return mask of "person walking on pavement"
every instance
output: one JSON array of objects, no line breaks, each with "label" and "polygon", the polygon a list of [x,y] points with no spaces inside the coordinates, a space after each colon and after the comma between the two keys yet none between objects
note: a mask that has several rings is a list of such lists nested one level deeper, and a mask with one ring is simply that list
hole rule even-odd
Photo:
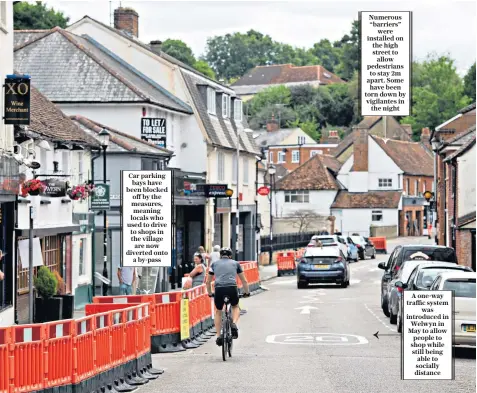
[{"label": "person walking on pavement", "polygon": [[213,252],[210,254],[209,263],[209,268],[211,264],[216,261],[220,259],[220,247],[219,245],[215,245],[213,248]]},{"label": "person walking on pavement", "polygon": [[142,277],[142,267],[136,267],[135,269],[136,279],[133,283],[132,287],[132,294],[134,295],[138,294],[138,289],[140,289],[140,285],[141,285],[140,281]]},{"label": "person walking on pavement", "polygon": [[207,268],[204,261],[202,256],[199,252],[194,255],[194,262],[195,266],[193,270],[191,271],[190,276],[192,279],[192,287],[196,287],[201,285],[205,283],[206,274]]},{"label": "person walking on pavement", "polygon": [[136,279],[136,269],[133,267],[118,267],[118,273],[117,271],[118,278],[120,285],[120,295],[132,295],[132,286]]}]

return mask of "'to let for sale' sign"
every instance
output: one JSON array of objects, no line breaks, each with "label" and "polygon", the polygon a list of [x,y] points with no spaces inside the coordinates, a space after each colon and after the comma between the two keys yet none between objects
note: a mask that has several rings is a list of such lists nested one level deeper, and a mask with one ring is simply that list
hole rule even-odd
[{"label": "'to let for sale' sign", "polygon": [[146,141],[151,142],[162,148],[166,148],[166,118],[141,118],[141,139]]}]

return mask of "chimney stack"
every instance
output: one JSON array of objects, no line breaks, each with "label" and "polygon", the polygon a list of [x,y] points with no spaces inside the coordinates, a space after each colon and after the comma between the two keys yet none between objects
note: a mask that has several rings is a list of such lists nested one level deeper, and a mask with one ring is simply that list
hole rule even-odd
[{"label": "chimney stack", "polygon": [[266,125],[267,132],[274,132],[279,130],[280,128],[280,126],[277,120],[275,120],[275,117],[273,113],[272,116],[271,120],[268,121]]},{"label": "chimney stack", "polygon": [[354,160],[353,164],[352,171],[357,172],[368,172],[368,134],[367,130],[361,129],[358,136],[353,145],[353,152]]},{"label": "chimney stack", "polygon": [[430,133],[430,129],[426,127],[427,128],[422,128],[421,135],[421,142],[425,143],[425,142],[429,143]]},{"label": "chimney stack", "polygon": [[118,7],[114,12],[114,27],[119,30],[124,31],[128,33],[137,38],[138,36],[138,19],[139,17],[137,12],[130,8]]},{"label": "chimney stack", "polygon": [[151,41],[149,45],[152,51],[156,53],[160,54],[161,52],[162,41],[158,40],[154,40],[156,41]]}]

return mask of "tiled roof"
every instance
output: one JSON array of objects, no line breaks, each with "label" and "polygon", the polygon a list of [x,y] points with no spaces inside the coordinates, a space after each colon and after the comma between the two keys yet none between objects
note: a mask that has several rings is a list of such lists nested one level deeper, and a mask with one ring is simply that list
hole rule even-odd
[{"label": "tiled roof", "polygon": [[72,121],[54,104],[43,95],[32,85],[31,88],[31,121],[27,131],[29,131],[54,141],[76,143],[98,148],[100,145],[98,141],[86,133]]},{"label": "tiled roof", "polygon": [[364,116],[363,120],[357,125],[353,128],[364,128],[368,129],[372,127],[380,120],[381,120],[382,116]]},{"label": "tiled roof", "polygon": [[459,113],[464,114],[473,110],[476,109],[476,104],[475,102],[471,104],[464,108],[459,111]]},{"label": "tiled roof", "polygon": [[157,146],[151,143],[142,140],[133,136],[111,128],[82,116],[74,115],[69,117],[73,121],[86,132],[94,136],[100,133],[103,128],[107,130],[110,134],[110,144],[108,147],[108,152],[137,152],[147,154],[172,155],[172,152],[166,149]]},{"label": "tiled roof", "polygon": [[[209,114],[207,107],[207,99],[205,89],[201,90],[200,86],[208,85],[206,80],[195,75],[185,70],[181,70],[184,79],[198,113],[207,133],[209,139],[212,144],[223,147],[232,149],[236,149],[236,141],[237,131],[244,128],[244,125],[234,121],[233,116],[226,121],[220,116],[221,106],[217,105],[217,116]],[[260,150],[256,145],[252,133],[246,132],[241,132],[240,137],[240,149],[246,152],[256,154],[260,154]]]},{"label": "tiled roof", "polygon": [[40,38],[50,33],[50,30],[15,30],[14,33],[14,46],[15,48],[28,42],[29,41]]},{"label": "tiled roof", "polygon": [[343,139],[333,151],[333,156],[338,157],[352,145],[355,141],[359,135],[359,130],[355,128],[350,134],[346,135]]},{"label": "tiled roof", "polygon": [[476,140],[476,136],[475,127],[471,137],[472,138],[468,138],[468,140],[456,151],[447,157],[444,161],[445,162],[450,161],[460,156],[468,150],[475,145]]},{"label": "tiled roof", "polygon": [[[447,140],[443,143],[447,146],[452,145],[457,145],[459,146],[464,144],[471,140],[476,130],[476,126],[474,123],[474,125],[470,127],[466,130]],[[439,130],[442,131],[444,130]]]},{"label": "tiled roof", "polygon": [[320,65],[304,66],[294,66],[291,64],[284,64],[280,65],[258,66],[249,71],[231,86],[234,88],[240,86],[274,85],[281,84],[319,81],[321,84],[344,83],[343,80]]},{"label": "tiled roof", "polygon": [[434,172],[433,168],[434,166],[432,154],[420,143],[416,142],[411,142],[380,138],[375,136],[371,136],[374,140],[377,143],[405,174],[412,175],[433,176]]},{"label": "tiled roof", "polygon": [[279,145],[294,132],[301,129],[297,128],[290,128],[288,129],[280,129],[276,131],[269,132],[265,129],[255,133],[255,143],[259,148],[277,145]]},{"label": "tiled roof", "polygon": [[334,157],[327,155],[316,155],[278,181],[275,188],[278,190],[339,190],[340,188],[339,184],[331,172],[332,171],[336,173],[341,164]]},{"label": "tiled roof", "polygon": [[149,79],[121,59],[87,37],[80,37],[59,28],[54,28],[47,34],[17,47],[15,51],[15,67],[21,72],[31,75],[39,90],[54,102],[88,102],[92,103],[125,102],[150,103],[174,111],[191,114],[192,108]]},{"label": "tiled roof", "polygon": [[[188,70],[198,75],[211,81],[214,80],[201,73],[192,67],[161,51],[160,53],[153,50],[150,45],[146,44],[135,37],[123,31],[117,29],[88,16],[85,16],[74,24],[79,23],[83,20],[89,20],[95,23],[100,25],[116,34],[117,34],[136,44],[141,47],[171,63]],[[219,82],[214,81],[215,84]]]},{"label": "tiled roof", "polygon": [[395,209],[399,207],[400,199],[401,201],[402,192],[398,191],[376,191],[360,193],[351,193],[347,191],[339,191],[331,207],[337,209],[343,209],[352,208],[358,209],[362,208],[366,209],[383,208]]}]

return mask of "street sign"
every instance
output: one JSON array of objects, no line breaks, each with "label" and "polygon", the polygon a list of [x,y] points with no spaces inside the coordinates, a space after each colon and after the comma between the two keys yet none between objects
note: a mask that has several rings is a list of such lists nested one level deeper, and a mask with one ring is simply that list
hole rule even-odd
[{"label": "street sign", "polygon": [[9,125],[30,125],[30,77],[26,75],[7,75],[5,81],[4,90],[5,94],[4,99],[4,124]]},{"label": "street sign", "polygon": [[257,193],[262,196],[266,196],[268,195],[270,191],[269,187],[263,186],[257,189]]},{"label": "street sign", "polygon": [[95,186],[94,193],[91,197],[91,210],[110,210],[110,188],[109,184],[100,183],[96,183]]}]

